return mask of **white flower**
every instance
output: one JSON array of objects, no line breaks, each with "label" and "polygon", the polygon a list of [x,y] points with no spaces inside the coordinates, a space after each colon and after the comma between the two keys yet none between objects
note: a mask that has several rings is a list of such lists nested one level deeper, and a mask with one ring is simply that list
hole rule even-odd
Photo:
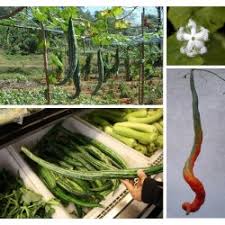
[{"label": "white flower", "polygon": [[199,54],[201,55],[206,53],[207,51],[207,49],[205,45],[205,42],[208,41],[209,31],[205,28],[201,26],[197,26],[196,22],[191,19],[190,18],[188,24],[184,27],[180,27],[178,31],[176,36],[179,41],[185,42],[185,44],[180,48],[180,52],[183,54],[185,54],[189,57],[194,57]]}]

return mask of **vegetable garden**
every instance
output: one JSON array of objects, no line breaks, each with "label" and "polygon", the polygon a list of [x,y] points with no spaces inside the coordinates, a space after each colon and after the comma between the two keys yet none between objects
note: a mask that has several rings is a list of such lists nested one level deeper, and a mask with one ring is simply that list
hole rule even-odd
[{"label": "vegetable garden", "polygon": [[0,18],[0,56],[1,60],[0,69],[0,104],[6,104],[162,104],[162,7],[156,7],[60,7],[2,7]]}]

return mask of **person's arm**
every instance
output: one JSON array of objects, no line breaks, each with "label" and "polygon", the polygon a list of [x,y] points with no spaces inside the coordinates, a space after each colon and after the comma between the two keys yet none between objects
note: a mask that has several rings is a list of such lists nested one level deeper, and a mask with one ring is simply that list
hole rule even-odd
[{"label": "person's arm", "polygon": [[141,198],[143,202],[148,203],[149,203],[162,207],[163,203],[163,191],[162,182],[159,182],[149,177],[144,180],[142,190],[142,196]]},{"label": "person's arm", "polygon": [[147,177],[145,173],[141,170],[140,169],[137,173],[139,179],[136,185],[134,182],[130,180],[123,180],[122,182],[127,188],[131,194],[133,198],[133,199],[147,203],[156,205],[162,207],[163,201],[163,193],[162,182],[158,182],[155,180],[149,177]]}]

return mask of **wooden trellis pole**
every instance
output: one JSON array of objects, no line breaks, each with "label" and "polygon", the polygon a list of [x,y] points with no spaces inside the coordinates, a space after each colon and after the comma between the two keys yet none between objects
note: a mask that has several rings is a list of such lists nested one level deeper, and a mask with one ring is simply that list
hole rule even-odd
[{"label": "wooden trellis pole", "polygon": [[129,50],[129,46],[127,46],[125,50],[125,54],[126,52],[124,62],[125,67],[126,81],[131,81],[131,76],[130,71],[131,73],[130,68],[130,61]]},{"label": "wooden trellis pole", "polygon": [[141,64],[140,68],[139,85],[139,104],[144,104],[144,84],[145,76],[144,72],[145,73],[144,69],[145,65],[144,61],[145,59],[145,54],[144,50],[145,46],[144,41],[144,22],[145,14],[145,10],[144,6],[142,10],[141,23],[142,41],[140,49],[141,53]]}]

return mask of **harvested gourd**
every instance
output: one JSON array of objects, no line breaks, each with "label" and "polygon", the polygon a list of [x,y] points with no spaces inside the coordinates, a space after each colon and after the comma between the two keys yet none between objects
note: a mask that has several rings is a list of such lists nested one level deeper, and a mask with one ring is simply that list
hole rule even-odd
[{"label": "harvested gourd", "polygon": [[131,147],[147,156],[153,155],[155,151],[159,149],[163,149],[163,109],[100,109],[92,111],[91,113],[85,115],[84,118],[86,120],[99,128],[116,139]]},{"label": "harvested gourd", "polygon": [[[82,217],[87,213],[89,209],[97,207],[102,207],[100,203],[107,195],[118,187],[120,183],[120,179],[135,178],[137,175],[137,169],[133,168],[127,168],[126,162],[116,152],[94,139],[92,139],[81,134],[71,132],[65,128],[61,124],[57,124],[37,143],[35,147],[31,150],[24,146],[21,147],[21,151],[26,155],[26,159],[30,162],[34,169],[51,192],[67,207],[72,205],[74,210],[70,211],[78,217]],[[156,174],[162,172],[162,165],[156,165],[158,166],[143,168],[147,175]]]}]

